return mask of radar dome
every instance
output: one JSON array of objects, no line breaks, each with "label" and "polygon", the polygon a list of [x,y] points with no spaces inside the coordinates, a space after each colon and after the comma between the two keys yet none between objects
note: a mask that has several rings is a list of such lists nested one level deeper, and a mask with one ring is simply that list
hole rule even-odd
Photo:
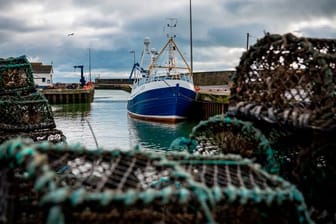
[{"label": "radar dome", "polygon": [[149,45],[150,43],[151,42],[149,37],[145,37],[144,42],[145,45]]}]

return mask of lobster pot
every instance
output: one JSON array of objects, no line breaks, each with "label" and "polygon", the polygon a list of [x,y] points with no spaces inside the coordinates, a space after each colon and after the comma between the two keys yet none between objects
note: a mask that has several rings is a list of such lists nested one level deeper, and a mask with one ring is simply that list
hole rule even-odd
[{"label": "lobster pot", "polygon": [[[121,151],[116,149],[104,150],[90,150],[79,145],[59,145],[43,143],[39,144],[33,144],[22,139],[15,139],[0,145],[0,158],[2,166],[1,172],[6,171],[7,175],[1,185],[16,186],[17,191],[24,190],[26,195],[17,194],[12,206],[23,201],[33,203],[26,205],[27,210],[15,210],[15,214],[11,217],[14,222],[26,223],[36,217],[35,223],[178,223],[311,223],[302,195],[293,185],[279,177],[268,174],[250,160],[237,156],[228,155],[212,156],[193,155],[182,153],[162,153],[136,150],[128,151]],[[12,191],[4,187],[2,200],[10,199]],[[32,209],[36,209],[34,215],[27,217],[20,214],[29,214]],[[8,173],[12,173],[14,178],[8,178]],[[1,213],[2,217],[7,217],[5,213]]]},{"label": "lobster pot", "polygon": [[252,159],[262,166],[262,168],[270,173],[274,173],[280,175],[292,183],[296,185],[303,194],[306,202],[312,211],[313,218],[318,222],[323,223],[326,219],[320,220],[319,216],[323,212],[327,211],[328,216],[326,220],[330,220],[335,212],[336,204],[334,199],[336,196],[334,189],[336,189],[336,182],[334,177],[336,176],[335,168],[336,155],[334,151],[336,144],[333,132],[305,130],[295,131],[287,130],[282,127],[263,124],[256,122],[253,123],[222,115],[218,115],[201,122],[193,128],[188,138],[178,138],[170,145],[170,150],[179,151],[186,151],[193,154],[209,155],[232,154],[238,154],[244,157]]},{"label": "lobster pot", "polygon": [[4,59],[0,59],[0,95],[13,94],[17,94],[18,92],[25,93],[30,93],[35,91],[34,80],[31,65],[25,56],[20,56],[22,57]]},{"label": "lobster pot", "polygon": [[26,132],[0,132],[0,144],[6,141],[11,139],[20,137],[24,138],[28,138],[32,140],[37,143],[40,142],[47,141],[51,143],[65,143],[66,141],[66,137],[61,130],[59,130],[54,128],[52,129],[43,129]]},{"label": "lobster pot", "polygon": [[249,158],[254,160],[264,168],[267,172],[278,174],[279,170],[279,161],[277,160],[269,141],[260,130],[253,126],[252,122],[243,121],[236,118],[225,116],[227,115],[218,115],[211,117],[207,120],[201,122],[193,128],[188,138],[181,137],[174,140],[170,146],[169,150],[176,151],[186,151],[192,154],[197,154],[210,156],[210,155],[233,154],[238,154],[245,158]]},{"label": "lobster pot", "polygon": [[308,128],[316,130],[326,130],[335,129],[336,125],[336,117],[334,116],[336,108],[335,103],[335,76],[336,68],[335,64],[336,56],[335,52],[336,48],[336,40],[328,39],[299,38],[291,34],[282,35],[267,35],[260,40],[246,52],[242,56],[233,79],[233,86],[231,90],[231,94],[229,110],[233,115],[264,122],[280,124],[295,128]]},{"label": "lobster pot", "polygon": [[27,179],[25,175],[24,170],[20,169],[9,169],[6,167],[2,167],[0,170],[0,200],[1,204],[0,209],[0,223],[45,223],[46,219],[44,213],[49,211],[44,210],[44,208],[39,206],[39,201],[42,195],[42,194],[34,190],[34,183],[31,179]]},{"label": "lobster pot", "polygon": [[322,39],[298,37],[291,34],[281,35],[272,35],[268,34],[260,40],[246,52],[242,56],[233,79],[228,115],[237,117],[243,120],[252,121],[254,126],[266,136],[275,152],[275,156],[280,165],[280,175],[295,184],[302,191],[315,220],[322,223],[335,222],[336,207],[334,190],[336,186],[335,178],[336,174],[335,164],[336,154],[335,148],[336,118],[335,114],[336,106],[335,94],[336,70],[336,39]]},{"label": "lobster pot", "polygon": [[30,131],[38,129],[55,128],[55,125],[53,117],[51,108],[47,101],[45,97],[38,92],[29,95],[15,96],[0,96],[0,131],[7,131],[11,132],[20,131]]},{"label": "lobster pot", "polygon": [[271,128],[261,124],[259,127],[268,137],[275,152],[275,156],[280,166],[279,174],[287,180],[296,185],[303,194],[306,202],[312,212],[311,217],[318,223],[326,223],[335,221],[336,205],[335,199],[336,195],[335,191],[336,187],[336,168],[335,164],[336,158],[335,146],[336,148],[335,131],[330,131],[302,130],[298,131],[284,130],[280,128]]}]

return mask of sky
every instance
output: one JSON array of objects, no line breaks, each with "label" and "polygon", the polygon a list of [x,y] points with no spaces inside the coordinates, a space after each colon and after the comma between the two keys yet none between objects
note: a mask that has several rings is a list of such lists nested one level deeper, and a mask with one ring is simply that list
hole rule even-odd
[{"label": "sky", "polygon": [[[174,30],[176,37],[175,41],[189,62],[190,58],[190,19],[189,12],[190,0],[104,0],[98,1],[86,0],[0,0],[0,58],[15,57],[25,55],[32,62],[40,62],[53,65],[54,73],[54,82],[79,82],[80,70],[74,70],[74,65],[84,65],[85,78],[89,80],[89,68],[91,64],[91,78],[93,82],[95,78],[128,78],[134,61],[139,61],[145,37],[151,37],[151,48],[161,49],[167,40],[169,18],[176,18],[178,24]],[[193,67],[195,72],[200,71],[211,71],[232,70],[238,65],[242,54],[246,49],[247,41],[247,33],[249,33],[248,45],[253,45],[257,40],[264,37],[265,31],[274,34],[284,34],[290,32],[298,36],[302,36],[318,38],[336,38],[336,0],[191,0],[192,12]]]}]

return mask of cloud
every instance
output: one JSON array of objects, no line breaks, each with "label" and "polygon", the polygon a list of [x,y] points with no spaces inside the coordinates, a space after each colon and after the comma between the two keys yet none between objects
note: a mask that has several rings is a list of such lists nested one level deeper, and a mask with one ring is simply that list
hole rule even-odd
[{"label": "cloud", "polygon": [[[143,47],[143,41],[146,36],[150,36],[153,48],[160,49],[166,40],[166,36],[169,31],[166,26],[168,18],[177,18],[176,41],[186,58],[190,60],[189,31],[189,1],[185,0],[158,1],[154,0],[139,1],[131,0],[116,1],[62,0],[55,1],[47,0],[16,0],[8,1],[0,0],[0,57],[8,57],[26,55],[33,60],[39,60],[45,64],[53,63],[55,75],[66,79],[70,76],[76,78],[76,74],[73,70],[73,65],[83,64],[87,74],[89,61],[88,56],[90,48],[93,73],[114,77],[119,76],[128,76],[133,63],[133,55],[128,52],[134,50],[138,59]],[[194,71],[234,68],[246,46],[246,33],[250,34],[249,44],[253,44],[267,32],[281,34],[291,32],[302,35],[320,38],[334,38],[336,33],[336,0],[305,0],[301,1],[277,0],[213,0],[209,1],[197,0],[192,0],[194,63]],[[66,35],[74,32],[73,36]]]}]

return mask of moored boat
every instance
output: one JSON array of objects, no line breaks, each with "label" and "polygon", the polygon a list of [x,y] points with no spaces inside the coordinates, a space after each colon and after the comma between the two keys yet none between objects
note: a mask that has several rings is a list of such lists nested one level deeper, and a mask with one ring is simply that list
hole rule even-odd
[{"label": "moored boat", "polygon": [[[186,119],[190,110],[191,105],[195,99],[196,93],[193,81],[190,67],[174,41],[175,35],[170,35],[167,42],[159,52],[150,49],[150,39],[145,37],[144,45],[144,49],[139,63],[134,64],[130,77],[134,79],[131,93],[129,97],[127,106],[128,114],[132,117],[145,120],[173,123]],[[160,64],[163,55],[167,55],[169,59]],[[181,60],[180,64],[177,63],[176,52]]]}]

